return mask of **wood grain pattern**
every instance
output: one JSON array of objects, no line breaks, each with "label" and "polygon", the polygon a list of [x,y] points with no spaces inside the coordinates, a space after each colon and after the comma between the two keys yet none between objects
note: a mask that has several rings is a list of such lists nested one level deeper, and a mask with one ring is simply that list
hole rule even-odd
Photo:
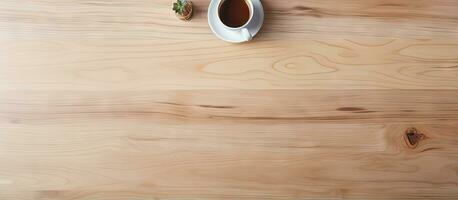
[{"label": "wood grain pattern", "polygon": [[[193,0],[196,10],[195,15],[191,23],[181,23],[171,12],[171,0],[156,0],[152,1],[140,0],[125,1],[121,0],[62,0],[58,1],[40,0],[29,1],[21,0],[1,0],[0,5],[0,29],[3,37],[28,39],[35,38],[105,38],[178,39],[206,41],[210,38],[215,38],[208,27],[206,16],[209,0]],[[290,39],[327,38],[342,37],[346,38],[373,37],[396,37],[412,39],[451,38],[458,39],[458,6],[455,0],[437,0],[433,1],[423,0],[342,0],[338,1],[302,0],[279,1],[271,0],[262,0],[266,13],[266,19],[263,34],[257,39],[277,39],[286,40]]]},{"label": "wood grain pattern", "polygon": [[101,119],[122,120],[140,119],[180,124],[195,122],[203,123],[220,122],[251,122],[255,121],[329,123],[351,124],[356,123],[381,123],[398,124],[421,123],[448,123],[455,124],[458,120],[458,91],[454,90],[383,90],[379,91],[363,90],[244,90],[200,90],[180,91],[159,90],[147,92],[134,91],[96,92],[76,92],[72,91],[54,92],[33,91],[0,92],[0,119],[13,124],[46,123],[54,124],[69,123],[76,119],[81,121]]},{"label": "wood grain pattern", "polygon": [[260,199],[457,199],[458,195],[458,14],[458,2],[454,0],[328,0],[292,0],[288,1],[262,0],[266,13],[265,24],[260,34],[250,43],[234,45],[218,40],[211,32],[207,24],[206,15],[209,0],[194,0],[196,14],[190,23],[180,22],[172,12],[170,0],[32,0],[1,0],[0,5],[0,200],[49,200]]},{"label": "wood grain pattern", "polygon": [[[126,198],[190,198],[209,199],[222,197],[243,199],[258,198],[285,199],[293,197],[308,198],[365,198],[383,195],[388,198],[397,198],[407,195],[417,198],[443,197],[447,198],[457,195],[456,184],[456,174],[458,143],[456,136],[458,113],[452,108],[458,108],[458,92],[453,90],[435,91],[352,91],[296,91],[222,91],[204,90],[200,91],[156,91],[149,93],[128,92],[124,93],[114,92],[109,93],[91,92],[76,96],[71,92],[48,93],[38,92],[3,92],[0,101],[2,116],[0,126],[2,132],[0,160],[9,160],[0,166],[2,176],[0,189],[18,191],[35,191],[35,199],[80,199],[115,198],[126,194]],[[415,149],[409,146],[405,137],[405,129],[415,127],[427,137],[419,141]],[[423,196],[423,190],[430,196]]]},{"label": "wood grain pattern", "polygon": [[33,90],[50,89],[64,90],[70,87],[75,90],[117,90],[121,89],[136,90],[165,89],[338,89],[458,89],[458,41],[438,40],[362,39],[357,40],[335,39],[326,40],[270,41],[259,41],[244,45],[233,45],[219,41],[208,41],[203,46],[201,41],[191,42],[173,42],[169,40],[46,40],[18,42],[4,42],[0,50],[6,53],[0,55],[0,80],[2,89],[16,88]]}]

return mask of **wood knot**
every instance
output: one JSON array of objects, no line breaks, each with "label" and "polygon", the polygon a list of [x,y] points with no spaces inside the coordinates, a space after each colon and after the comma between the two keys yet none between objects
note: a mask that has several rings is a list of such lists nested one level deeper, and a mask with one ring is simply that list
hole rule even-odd
[{"label": "wood knot", "polygon": [[425,135],[421,133],[420,134],[416,128],[409,128],[405,131],[404,138],[404,139],[409,148],[416,148],[418,144],[420,141],[421,140],[425,139]]}]

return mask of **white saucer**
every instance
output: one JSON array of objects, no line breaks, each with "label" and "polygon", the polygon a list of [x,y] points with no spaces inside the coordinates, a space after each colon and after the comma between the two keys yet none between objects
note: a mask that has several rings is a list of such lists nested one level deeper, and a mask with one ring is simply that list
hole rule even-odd
[{"label": "white saucer", "polygon": [[[216,36],[221,39],[228,42],[236,43],[245,42],[245,41],[240,32],[227,29],[223,25],[218,18],[217,12],[219,0],[211,0],[208,10],[208,22],[211,29]],[[263,24],[264,18],[264,12],[263,7],[260,0],[252,0],[253,5],[254,13],[253,17],[251,21],[248,25],[247,28],[253,37],[258,33],[261,28]]]}]

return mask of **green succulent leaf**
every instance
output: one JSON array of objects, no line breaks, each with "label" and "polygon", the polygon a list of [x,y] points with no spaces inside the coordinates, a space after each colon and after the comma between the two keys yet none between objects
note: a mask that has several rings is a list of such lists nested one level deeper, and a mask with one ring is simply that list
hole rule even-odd
[{"label": "green succulent leaf", "polygon": [[175,3],[173,3],[173,9],[175,12],[176,13],[181,14],[179,15],[183,14],[184,11],[186,7],[187,1],[185,0],[177,0],[177,2]]},{"label": "green succulent leaf", "polygon": [[173,3],[173,9],[176,13],[178,10],[178,4],[177,3]]}]

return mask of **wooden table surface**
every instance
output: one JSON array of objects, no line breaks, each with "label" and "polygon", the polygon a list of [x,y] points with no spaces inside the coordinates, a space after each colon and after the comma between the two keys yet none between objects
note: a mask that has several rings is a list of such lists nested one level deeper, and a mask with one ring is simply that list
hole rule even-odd
[{"label": "wooden table surface", "polygon": [[0,0],[0,200],[80,200],[235,199],[458,199],[458,0],[262,0],[266,15],[262,31],[252,42],[244,44],[230,44],[216,38],[208,26],[206,16],[209,0],[194,0],[195,14],[191,22],[178,21],[171,9],[172,0]]}]

